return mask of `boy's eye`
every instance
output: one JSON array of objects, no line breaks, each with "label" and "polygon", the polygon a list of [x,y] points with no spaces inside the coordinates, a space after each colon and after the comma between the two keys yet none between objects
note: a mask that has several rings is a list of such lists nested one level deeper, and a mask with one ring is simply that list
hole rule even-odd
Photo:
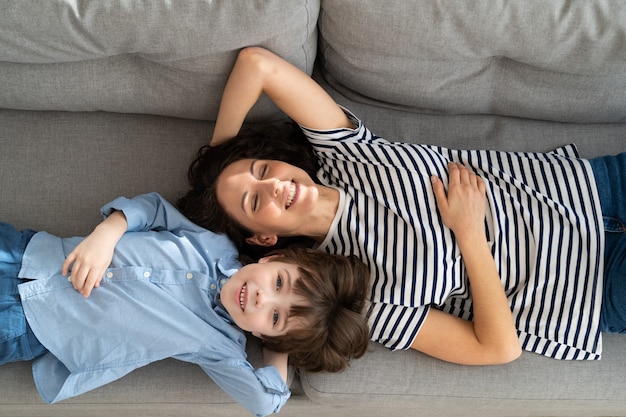
[{"label": "boy's eye", "polygon": [[283,281],[281,277],[279,275],[276,280],[276,289],[277,291],[281,289],[283,285]]},{"label": "boy's eye", "polygon": [[279,315],[278,311],[274,310],[273,317],[273,325],[276,325],[278,323],[279,319]]}]

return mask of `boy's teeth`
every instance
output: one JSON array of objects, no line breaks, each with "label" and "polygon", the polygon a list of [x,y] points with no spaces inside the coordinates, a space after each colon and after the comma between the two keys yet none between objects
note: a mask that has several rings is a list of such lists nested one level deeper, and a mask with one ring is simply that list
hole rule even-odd
[{"label": "boy's teeth", "polygon": [[245,300],[245,295],[247,287],[247,286],[245,283],[242,287],[240,294],[240,306],[243,311],[245,306],[244,304]]}]

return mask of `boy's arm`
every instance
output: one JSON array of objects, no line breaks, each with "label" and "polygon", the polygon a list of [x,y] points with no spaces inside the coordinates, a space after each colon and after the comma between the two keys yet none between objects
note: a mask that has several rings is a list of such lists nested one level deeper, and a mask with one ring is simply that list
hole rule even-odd
[{"label": "boy's arm", "polygon": [[284,380],[285,376],[279,374],[274,366],[266,366],[256,369],[248,362],[243,357],[241,361],[233,360],[212,360],[208,363],[200,365],[211,378],[226,392],[240,404],[256,416],[264,416],[279,412],[282,407],[291,395],[289,388]]},{"label": "boy's arm", "polygon": [[139,195],[132,198],[120,197],[104,205],[101,209],[101,213],[105,218],[116,211],[120,211],[124,213],[127,221],[127,231],[132,232],[141,232],[153,230],[168,230],[174,232],[182,230],[194,231],[201,230],[206,230],[195,224],[188,219],[171,204],[158,193],[153,192],[151,193]]},{"label": "boy's arm", "polygon": [[66,275],[71,271],[70,279],[75,289],[81,293],[84,297],[88,297],[94,287],[98,287],[105,271],[111,263],[115,247],[117,243],[127,229],[127,223],[125,215],[120,211],[115,211],[96,227],[93,232],[84,239],[67,257],[62,267],[62,274]]},{"label": "boy's arm", "polygon": [[288,374],[288,354],[275,352],[263,347],[263,361],[265,366],[273,365],[278,371],[285,382],[287,382]]},{"label": "boy's arm", "polygon": [[279,108],[298,124],[315,129],[333,129],[343,127],[353,127],[343,111],[326,91],[304,72],[266,49],[251,46],[241,51],[228,79],[222,98],[212,139],[210,145],[215,146],[237,135],[248,113],[262,94],[266,94]]}]

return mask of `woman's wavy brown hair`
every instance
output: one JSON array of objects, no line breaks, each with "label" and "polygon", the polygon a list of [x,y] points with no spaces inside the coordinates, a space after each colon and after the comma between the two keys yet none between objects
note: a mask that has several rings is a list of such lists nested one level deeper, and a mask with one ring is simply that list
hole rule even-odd
[{"label": "woman's wavy brown hair", "polygon": [[364,314],[365,302],[369,281],[369,271],[365,264],[355,256],[340,256],[302,247],[292,247],[271,252],[279,256],[279,261],[298,265],[300,274],[294,285],[294,292],[306,298],[311,304],[292,306],[288,321],[297,320],[298,324],[289,330],[287,334],[277,337],[262,337],[265,346],[272,351],[288,353],[290,362],[293,366],[315,372],[321,371],[336,372],[346,369],[351,359],[360,357],[366,352],[369,341],[369,329]]},{"label": "woman's wavy brown hair", "polygon": [[183,214],[197,224],[210,230],[228,235],[242,254],[257,259],[270,250],[295,243],[310,246],[312,242],[306,238],[281,238],[276,246],[269,248],[246,244],[245,239],[252,234],[229,217],[218,201],[216,191],[216,180],[226,167],[235,162],[244,159],[255,159],[278,160],[302,168],[315,182],[319,164],[315,153],[299,127],[293,123],[283,123],[282,125],[274,124],[265,124],[255,128],[248,128],[235,137],[217,146],[206,145],[201,148],[188,170],[189,191],[177,201],[177,207]]}]

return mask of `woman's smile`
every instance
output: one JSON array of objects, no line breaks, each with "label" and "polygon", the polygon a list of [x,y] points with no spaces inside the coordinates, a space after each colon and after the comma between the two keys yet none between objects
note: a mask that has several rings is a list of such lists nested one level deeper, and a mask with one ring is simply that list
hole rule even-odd
[{"label": "woman's smile", "polygon": [[288,193],[285,206],[285,209],[289,209],[292,205],[297,199],[297,192],[298,190],[297,183],[292,180],[288,188]]},{"label": "woman's smile", "polygon": [[306,217],[316,210],[317,200],[316,184],[302,171],[288,164],[277,161],[242,160],[229,165],[218,178],[217,189],[218,201],[228,214],[240,224],[247,229],[257,233],[270,233],[280,235],[295,235],[300,227],[307,222]]},{"label": "woman's smile", "polygon": [[339,191],[315,183],[307,173],[299,168],[281,161],[244,159],[234,162],[225,168],[217,179],[216,192],[219,204],[227,214],[241,226],[258,238],[248,243],[273,246],[278,236],[307,236],[321,241],[326,234],[335,215],[339,200]]}]

